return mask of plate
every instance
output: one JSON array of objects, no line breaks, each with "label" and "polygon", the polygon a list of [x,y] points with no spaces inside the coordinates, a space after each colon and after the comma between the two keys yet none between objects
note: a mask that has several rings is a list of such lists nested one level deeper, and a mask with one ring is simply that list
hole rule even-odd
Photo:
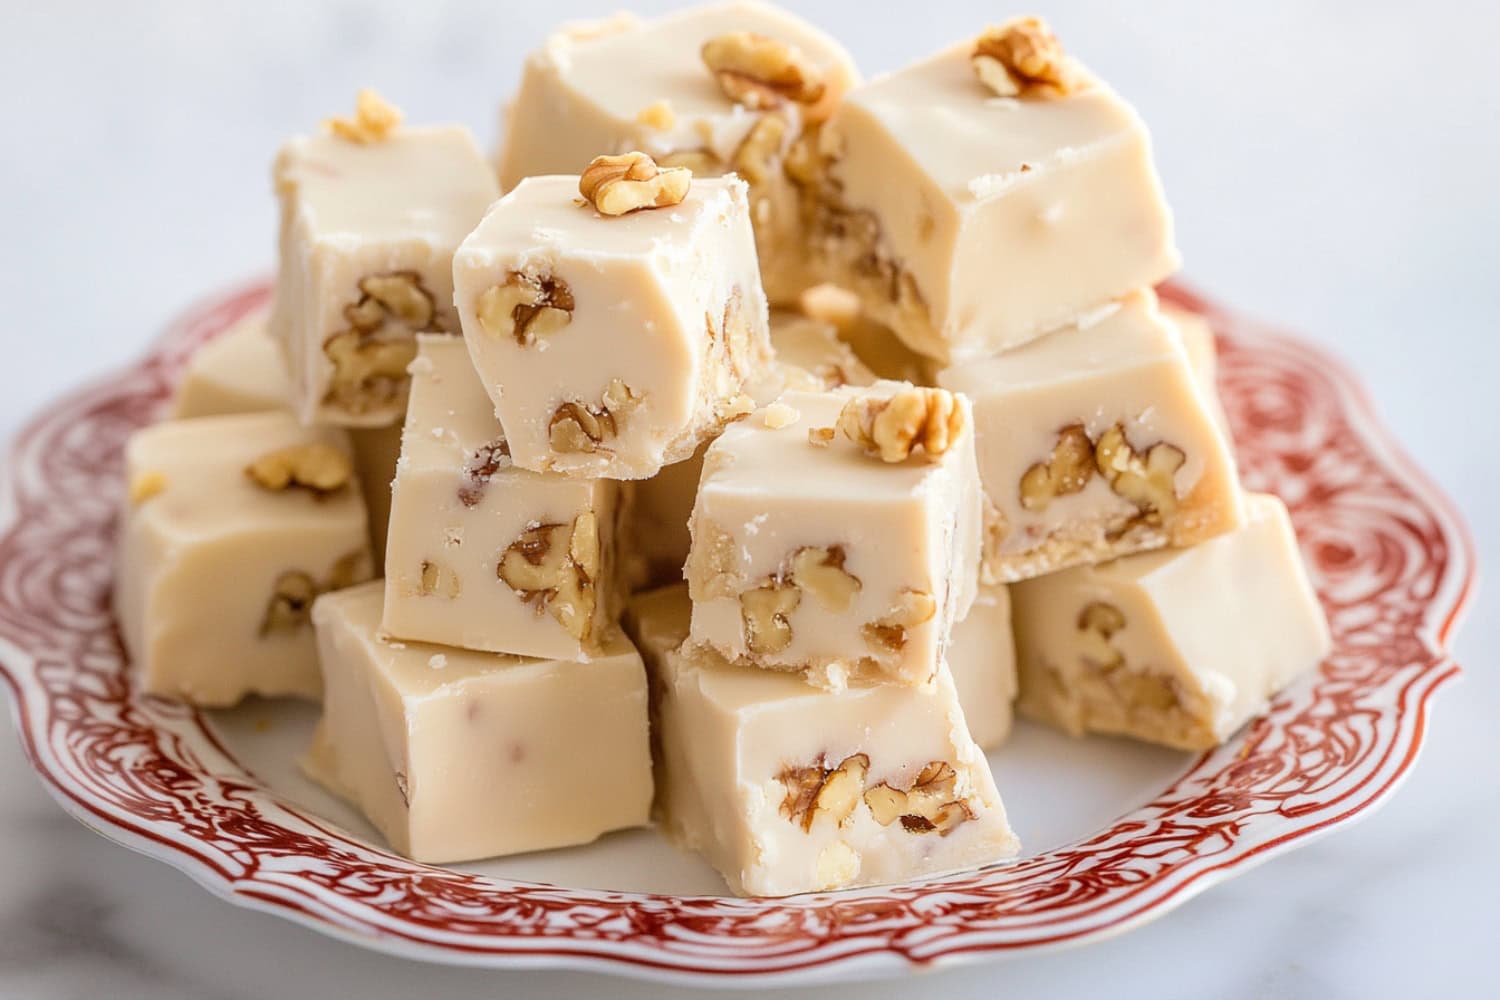
[{"label": "plate", "polygon": [[189,354],[269,298],[264,281],[213,298],[172,325],[141,362],[64,397],[34,417],[15,441],[0,499],[0,661],[27,756],[63,807],[99,833],[178,867],[219,896],[372,948],[422,960],[497,967],[573,967],[711,985],[868,978],[1090,941],[1156,918],[1213,884],[1365,814],[1392,794],[1422,746],[1432,694],[1460,673],[1446,650],[1473,583],[1474,551],[1458,514],[1378,425],[1371,402],[1338,362],[1309,345],[1214,306],[1180,285],[1164,288],[1164,297],[1209,316],[1219,340],[1221,389],[1247,487],[1278,493],[1287,503],[1336,640],[1331,656],[1223,747],[1196,757],[1114,740],[1073,741],[1025,722],[991,761],[1028,855],[1004,866],[916,883],[774,900],[728,899],[710,869],[645,830],[612,835],[594,845],[454,868],[417,864],[390,853],[356,814],[299,778],[293,764],[316,713],[310,706],[257,702],[211,714],[138,694],[128,677],[109,604],[122,446],[132,430],[158,417]]}]

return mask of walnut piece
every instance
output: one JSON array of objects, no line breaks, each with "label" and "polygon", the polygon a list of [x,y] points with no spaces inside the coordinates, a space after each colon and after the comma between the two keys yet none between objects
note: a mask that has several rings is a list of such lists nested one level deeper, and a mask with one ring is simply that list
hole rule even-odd
[{"label": "walnut piece", "polygon": [[458,598],[462,591],[461,579],[455,571],[440,562],[425,559],[420,562],[418,596],[439,596],[449,600]]},{"label": "walnut piece", "polygon": [[477,505],[483,497],[487,484],[496,473],[513,465],[508,441],[502,438],[480,447],[469,459],[463,471],[464,482],[457,491],[458,498],[465,507],[471,508]]},{"label": "walnut piece", "polygon": [[642,398],[621,380],[617,378],[611,380],[597,405],[587,405],[574,401],[565,402],[556,408],[549,422],[549,442],[553,451],[560,454],[592,453],[597,451],[620,432],[625,417],[639,405]]},{"label": "walnut piece", "polygon": [[974,814],[967,802],[957,795],[957,774],[951,765],[943,761],[932,761],[925,766],[908,789],[902,790],[883,782],[865,791],[864,799],[876,821],[884,827],[898,821],[908,833],[937,832],[944,837],[966,820],[973,818]]},{"label": "walnut piece", "polygon": [[933,618],[938,607],[932,595],[925,591],[903,590],[895,606],[882,618],[862,626],[861,635],[870,647],[879,651],[894,653],[901,652],[908,640],[908,630],[921,625]]},{"label": "walnut piece", "polygon": [[256,485],[273,492],[302,487],[318,496],[329,495],[341,489],[351,478],[353,471],[352,459],[338,448],[322,443],[308,443],[285,447],[263,455],[244,468],[245,473]]},{"label": "walnut piece", "polygon": [[313,578],[305,572],[294,570],[284,572],[277,577],[273,587],[273,593],[262,619],[259,631],[260,636],[295,632],[308,623],[312,604],[318,594],[318,588]]},{"label": "walnut piece", "polygon": [[1081,84],[1080,76],[1046,23],[1037,17],[1022,17],[986,29],[976,40],[970,61],[978,78],[996,95],[1004,97],[1031,96],[1064,96],[1077,90]]},{"label": "walnut piece", "polygon": [[781,814],[800,825],[807,833],[819,817],[828,817],[837,825],[842,825],[853,813],[860,802],[870,759],[861,752],[846,757],[836,768],[826,768],[821,762],[805,767],[784,767],[777,779],[786,789],[780,808]]},{"label": "walnut piece", "polygon": [[658,166],[662,168],[687,168],[695,178],[704,178],[721,176],[725,171],[725,165],[711,149],[685,149],[665,154],[657,158]]},{"label": "walnut piece", "polygon": [[936,461],[960,438],[965,428],[965,412],[953,392],[938,388],[909,386],[889,395],[880,395],[878,391],[857,396],[847,402],[838,416],[837,427],[869,455],[890,463],[905,461],[919,446],[929,460]]},{"label": "walnut piece", "polygon": [[828,547],[804,547],[797,550],[790,559],[789,580],[802,590],[812,595],[824,609],[835,612],[845,612],[862,586],[860,580],[845,570],[846,552],[840,544]]},{"label": "walnut piece", "polygon": [[752,110],[768,110],[789,101],[801,104],[815,104],[822,98],[826,89],[822,74],[796,47],[777,39],[747,31],[736,31],[715,36],[704,43],[701,49],[701,58],[726,96]]},{"label": "walnut piece", "polygon": [[1034,464],[1022,475],[1019,487],[1021,505],[1025,510],[1043,512],[1055,498],[1080,492],[1086,487],[1094,471],[1094,453],[1093,444],[1082,424],[1071,424],[1061,429],[1048,462]]},{"label": "walnut piece", "polygon": [[596,603],[596,582],[599,577],[601,561],[597,519],[592,511],[586,510],[578,514],[570,524],[550,523],[534,525],[526,530],[508,548],[497,566],[497,575],[526,602],[534,605],[538,614],[546,611],[576,640],[587,642],[592,636]]},{"label": "walnut piece", "polygon": [[331,117],[324,122],[324,128],[337,137],[360,144],[368,144],[384,141],[400,123],[403,117],[400,110],[386,101],[373,89],[361,89],[356,96],[356,109],[353,118]]},{"label": "walnut piece", "polygon": [[395,271],[367,276],[358,282],[360,297],[343,310],[348,327],[330,336],[324,343],[323,352],[335,368],[323,403],[356,414],[397,404],[402,399],[407,381],[406,368],[416,355],[415,333],[441,329],[441,323],[433,298],[415,271]]},{"label": "walnut piece", "polygon": [[498,338],[511,337],[521,346],[530,346],[539,337],[548,337],[560,331],[570,323],[575,304],[574,298],[566,281],[550,275],[533,275],[512,270],[504,282],[488,289],[479,296],[476,303],[476,318],[481,329],[490,336]]},{"label": "walnut piece", "polygon": [[773,113],[763,116],[747,134],[734,153],[731,166],[752,189],[756,189],[768,182],[774,175],[774,169],[790,126],[782,115]]},{"label": "walnut piece", "polygon": [[810,428],[808,432],[808,440],[810,444],[819,447],[826,447],[832,443],[835,435],[835,429],[831,427],[818,427],[816,428]]},{"label": "walnut piece", "polygon": [[670,130],[676,125],[676,115],[669,101],[659,99],[638,112],[635,118],[636,122],[651,128],[659,130]]},{"label": "walnut piece", "polygon": [[1127,624],[1123,613],[1112,604],[1096,601],[1088,604],[1079,613],[1076,624],[1083,647],[1083,656],[1091,664],[1104,671],[1112,670],[1122,665],[1124,661],[1123,655],[1111,645],[1110,638]]},{"label": "walnut piece", "polygon": [[130,505],[137,506],[158,495],[166,489],[168,481],[164,473],[152,469],[138,474],[130,481],[128,492]]},{"label": "walnut piece", "polygon": [[622,154],[596,157],[583,172],[579,181],[579,193],[603,216],[618,216],[639,210],[673,206],[682,202],[690,187],[692,172],[684,167],[661,168],[648,154],[635,151]]},{"label": "walnut piece", "polygon": [[761,655],[778,653],[786,649],[792,641],[793,633],[787,618],[800,605],[801,590],[789,582],[773,580],[764,585],[744,591],[739,596],[746,647],[753,654]]},{"label": "walnut piece", "polygon": [[1145,523],[1158,525],[1175,512],[1178,500],[1175,490],[1174,476],[1187,460],[1183,451],[1165,442],[1159,442],[1138,453],[1129,443],[1122,425],[1115,424],[1101,436],[1095,447],[1095,464],[1097,470],[1116,494],[1136,505]]}]

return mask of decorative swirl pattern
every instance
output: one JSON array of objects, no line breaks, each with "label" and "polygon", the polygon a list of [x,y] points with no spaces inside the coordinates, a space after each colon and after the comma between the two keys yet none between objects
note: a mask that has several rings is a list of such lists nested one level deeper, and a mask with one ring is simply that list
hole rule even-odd
[{"label": "decorative swirl pattern", "polygon": [[64,805],[95,828],[175,864],[218,893],[378,947],[432,960],[583,964],[649,975],[786,977],[814,966],[861,974],[988,951],[1012,951],[1096,936],[1155,915],[1250,861],[1344,822],[1387,796],[1421,744],[1429,694],[1458,672],[1443,650],[1471,584],[1473,551],[1452,508],[1380,433],[1362,396],[1334,362],[1295,341],[1270,335],[1178,288],[1165,294],[1210,316],[1220,337],[1222,389],[1246,483],[1286,499],[1336,638],[1336,649],[1315,676],[1295,686],[1231,744],[1202,756],[1184,776],[1152,800],[1091,837],[1011,865],[925,883],[781,900],[686,898],[571,889],[507,881],[412,863],[306,816],[248,776],[215,740],[197,711],[137,695],[125,671],[108,601],[122,444],[130,431],[156,416],[190,351],[266,301],[268,289],[257,284],[192,313],[171,329],[141,364],[54,404],[19,435],[0,507],[0,654],[28,755]]}]

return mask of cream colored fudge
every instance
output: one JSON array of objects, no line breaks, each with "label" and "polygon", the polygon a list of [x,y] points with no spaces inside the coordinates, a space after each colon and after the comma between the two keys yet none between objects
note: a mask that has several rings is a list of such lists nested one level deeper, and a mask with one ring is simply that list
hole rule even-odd
[{"label": "cream colored fudge", "polygon": [[1011,731],[1018,684],[1011,616],[1011,602],[1008,590],[1004,585],[986,585],[980,587],[968,616],[954,625],[947,653],[947,662],[971,736],[982,749],[989,750],[1004,744]]},{"label": "cream colored fudge", "polygon": [[[693,600],[692,642],[711,647],[728,659],[781,670],[804,670],[813,683],[836,687],[849,677],[876,677],[913,686],[933,681],[954,622],[963,618],[975,596],[982,515],[968,402],[962,396],[890,382],[872,386],[819,393],[792,392],[725,430],[708,451],[691,522],[692,544],[686,570]],[[891,445],[883,455],[870,452]]]},{"label": "cream colored fudge", "polygon": [[810,125],[820,120],[858,78],[852,59],[837,41],[792,14],[762,3],[732,2],[693,7],[650,22],[625,13],[603,21],[565,26],[527,59],[518,97],[508,112],[500,168],[502,185],[509,191],[526,176],[578,173],[597,154],[643,150],[665,165],[690,167],[700,178],[734,171],[749,184],[749,200],[766,288],[773,301],[788,303],[803,284],[800,190],[785,170],[788,154]]},{"label": "cream colored fudge", "polygon": [[1182,749],[1205,749],[1225,741],[1293,678],[1317,664],[1330,650],[1329,634],[1318,599],[1308,581],[1285,507],[1275,496],[1250,495],[1247,523],[1239,530],[1190,548],[1141,554],[1026,581],[1012,587],[1021,682],[1020,711],[1078,736],[1086,732],[1121,734]]},{"label": "cream colored fudge", "polygon": [[[866,386],[876,381],[876,376],[849,345],[840,339],[838,328],[830,323],[791,310],[772,310],[770,321],[770,335],[784,388],[811,390],[834,389],[845,385]],[[757,404],[763,405],[775,399],[773,394],[751,392]]]},{"label": "cream colored fudge", "polygon": [[1067,323],[1089,308],[1166,278],[1178,265],[1170,216],[1154,166],[1146,127],[1131,107],[1108,87],[1059,53],[1048,58],[1066,70],[1066,83],[1056,86],[1022,80],[1013,93],[1002,94],[980,77],[974,64],[975,40],[850,90],[817,139],[822,163],[809,223],[814,272],[857,293],[870,318],[892,329],[913,349],[949,364],[1013,347]]},{"label": "cream colored fudge", "polygon": [[[592,478],[640,479],[689,456],[726,422],[749,409],[746,383],[762,377],[773,363],[767,328],[767,304],[760,288],[743,184],[733,178],[693,180],[679,203],[608,216],[580,197],[580,177],[530,177],[497,202],[453,258],[456,301],[470,354],[504,430],[515,464],[526,470]],[[605,203],[607,180],[596,189],[590,176],[586,185]]]},{"label": "cream colored fudge", "polygon": [[808,317],[832,325],[838,336],[877,378],[927,385],[933,385],[937,368],[933,361],[909,348],[888,328],[870,319],[861,309],[859,297],[852,292],[824,282],[806,289],[799,298],[799,308]]},{"label": "cream colored fudge", "polygon": [[1008,582],[1165,545],[1186,546],[1236,528],[1243,522],[1243,502],[1227,444],[1191,371],[1174,329],[1160,315],[1152,292],[1140,292],[1096,311],[1076,324],[1004,354],[948,368],[939,374],[939,384],[973,398],[981,475],[988,501],[984,570],[987,582]]},{"label": "cream colored fudge", "polygon": [[684,646],[690,608],[680,585],[636,596],[626,614],[651,676],[657,757],[655,810],[660,827],[679,845],[702,853],[738,895],[777,896],[905,880],[993,863],[1014,856],[1019,849],[983,754],[970,737],[950,678],[944,670],[926,690],[879,684],[824,691],[805,685],[796,676],[729,664],[710,650]]},{"label": "cream colored fudge", "polygon": [[282,147],[273,170],[281,204],[280,263],[271,326],[285,356],[293,386],[293,408],[302,421],[358,426],[384,426],[401,422],[407,391],[406,366],[414,356],[417,332],[459,332],[452,306],[452,254],[500,192],[492,172],[468,131],[460,126],[401,127],[380,116],[394,111],[369,94],[361,96],[361,114],[352,122],[334,122],[325,134],[293,138]]},{"label": "cream colored fudge", "polygon": [[141,430],[130,437],[125,454],[127,494],[121,516],[114,598],[115,615],[138,683],[145,692],[208,706],[229,706],[247,694],[317,696],[321,690],[308,612],[315,595],[367,580],[373,573],[363,503],[354,481],[348,439],[337,428],[302,428],[289,413],[275,411],[164,422]]},{"label": "cream colored fudge", "polygon": [[222,334],[198,348],[189,359],[173,400],[172,417],[176,419],[286,409],[290,404],[290,384],[279,348],[269,332],[267,312],[259,311],[244,318]]},{"label": "cream colored fudge", "polygon": [[372,547],[376,566],[383,566],[392,504],[392,488],[401,448],[402,424],[387,427],[371,428],[352,428],[349,433],[355,460],[355,469],[365,501]]},{"label": "cream colored fudge", "polygon": [[585,659],[602,648],[613,608],[613,543],[617,483],[546,476],[517,469],[461,340],[423,334],[412,367],[412,391],[395,481],[386,554],[384,629],[394,636],[481,650],[573,660]]},{"label": "cream colored fudge", "polygon": [[312,609],[325,685],[324,712],[304,766],[310,775],[360,808],[398,852],[420,862],[445,863],[588,843],[609,831],[646,824],[653,790],[649,744],[647,683],[640,657],[617,627],[606,642],[604,654],[586,663],[532,659],[393,640],[379,631],[383,588],[376,583],[321,597]]},{"label": "cream colored fudge", "polygon": [[1233,439],[1228,420],[1217,390],[1217,349],[1211,325],[1204,316],[1180,307],[1164,303],[1161,308],[1163,314],[1178,331],[1192,370],[1204,395],[1211,414],[1232,447]]}]

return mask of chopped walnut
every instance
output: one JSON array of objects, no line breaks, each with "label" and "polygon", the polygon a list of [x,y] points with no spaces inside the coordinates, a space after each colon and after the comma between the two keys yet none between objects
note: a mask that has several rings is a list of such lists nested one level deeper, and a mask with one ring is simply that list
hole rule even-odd
[{"label": "chopped walnut", "polygon": [[894,607],[882,618],[864,625],[861,630],[862,637],[871,648],[885,652],[896,653],[904,649],[909,637],[908,630],[921,625],[932,619],[936,613],[937,605],[932,595],[925,591],[903,590]]},{"label": "chopped walnut", "polygon": [[886,397],[874,392],[850,398],[839,414],[837,426],[846,436],[864,449],[865,453],[891,463],[905,461],[919,445],[929,460],[938,460],[959,438],[965,429],[965,413],[957,396],[950,391],[938,388],[908,386]]},{"label": "chopped walnut", "polygon": [[654,129],[663,131],[672,129],[676,123],[676,116],[670,103],[665,100],[658,100],[649,105],[638,112],[635,119],[638,123]]},{"label": "chopped walnut", "polygon": [[1083,655],[1086,660],[1101,670],[1108,671],[1121,666],[1124,661],[1123,655],[1109,643],[1113,635],[1125,626],[1126,622],[1124,615],[1117,607],[1108,603],[1095,601],[1088,604],[1079,613],[1076,624],[1083,647]]},{"label": "chopped walnut", "polygon": [[725,171],[725,165],[713,151],[706,149],[690,149],[676,151],[657,157],[658,166],[662,168],[687,168],[695,178],[705,178],[721,176]]},{"label": "chopped walnut", "polygon": [[399,403],[407,383],[407,367],[416,355],[415,333],[441,329],[442,322],[432,297],[415,271],[397,271],[363,277],[358,283],[360,297],[343,310],[348,327],[325,340],[322,350],[334,367],[324,403],[353,413],[363,413]]},{"label": "chopped walnut", "polygon": [[820,447],[826,447],[832,443],[835,435],[835,429],[831,427],[818,427],[816,428],[810,428],[808,432],[808,440],[810,444]]},{"label": "chopped walnut", "polygon": [[966,820],[973,818],[974,814],[968,803],[957,795],[957,774],[951,765],[943,761],[932,761],[925,766],[908,789],[900,790],[887,783],[878,784],[865,792],[864,799],[876,821],[884,827],[898,821],[908,833],[938,832],[940,836],[945,836]]},{"label": "chopped walnut", "polygon": [[847,756],[836,768],[825,768],[821,762],[807,767],[785,767],[777,777],[786,790],[780,809],[781,813],[808,832],[819,817],[827,817],[840,826],[851,816],[859,804],[870,760],[863,752]]},{"label": "chopped walnut", "polygon": [[491,478],[498,472],[511,467],[512,463],[510,449],[507,441],[502,438],[480,447],[469,459],[463,471],[464,481],[457,491],[458,498],[465,507],[472,508],[479,503]]},{"label": "chopped walnut", "polygon": [[128,492],[129,502],[133,505],[139,505],[160,494],[167,488],[168,480],[164,473],[152,470],[139,473],[130,481]]},{"label": "chopped walnut", "polygon": [[384,141],[400,123],[403,117],[400,110],[386,101],[373,89],[362,89],[357,93],[355,114],[352,118],[334,117],[325,120],[324,127],[332,134],[340,138],[360,144],[368,144]]},{"label": "chopped walnut", "polygon": [[841,544],[827,547],[802,547],[791,556],[789,578],[797,587],[813,596],[824,609],[835,612],[846,612],[855,595],[862,589],[861,581],[845,570],[846,552]]},{"label": "chopped walnut", "polygon": [[461,595],[462,589],[461,580],[456,571],[439,562],[425,559],[420,562],[419,575],[418,596],[436,596],[451,600],[456,599]]},{"label": "chopped walnut", "polygon": [[1059,430],[1058,439],[1047,462],[1034,464],[1022,475],[1019,486],[1021,507],[1030,511],[1044,511],[1055,498],[1080,492],[1085,488],[1094,472],[1094,458],[1093,445],[1083,425],[1074,423]]},{"label": "chopped walnut", "polygon": [[353,473],[352,459],[340,449],[323,443],[308,443],[281,448],[263,455],[245,468],[245,475],[262,488],[275,492],[296,488],[303,488],[318,496],[325,496],[340,490],[350,479]]},{"label": "chopped walnut", "polygon": [[312,604],[318,595],[318,588],[314,579],[305,572],[294,570],[284,572],[278,576],[273,586],[273,592],[262,619],[259,631],[260,636],[295,632],[308,623]]},{"label": "chopped walnut", "polygon": [[1187,460],[1183,451],[1165,442],[1159,442],[1139,453],[1131,446],[1121,425],[1117,423],[1100,437],[1095,447],[1095,462],[1097,470],[1115,493],[1137,507],[1147,524],[1160,524],[1163,517],[1172,516],[1177,506],[1174,476]]},{"label": "chopped walnut", "polygon": [[545,610],[575,639],[586,643],[592,635],[596,602],[596,582],[599,577],[601,561],[597,519],[593,511],[583,511],[570,524],[550,523],[531,526],[508,548],[497,566],[497,575],[525,601],[534,605],[538,614]]},{"label": "chopped walnut", "polygon": [[746,647],[753,654],[761,655],[778,653],[790,646],[793,636],[788,617],[801,603],[801,590],[791,583],[773,580],[764,585],[744,591],[739,597]]},{"label": "chopped walnut", "polygon": [[821,99],[826,89],[821,72],[797,48],[778,39],[747,31],[735,31],[716,36],[703,43],[701,57],[727,97],[753,110],[768,110],[789,101],[801,104],[815,104]]},{"label": "chopped walnut", "polygon": [[513,337],[520,346],[529,346],[539,337],[548,337],[560,331],[570,323],[576,305],[568,282],[551,275],[534,275],[512,270],[504,282],[488,289],[479,296],[475,306],[478,325],[489,335],[496,338]]},{"label": "chopped walnut", "polygon": [[637,152],[595,157],[579,178],[579,193],[603,216],[618,216],[639,210],[666,207],[682,203],[689,189],[693,172],[683,167],[661,168],[648,154]]},{"label": "chopped walnut", "polygon": [[597,405],[588,405],[573,401],[566,402],[557,407],[549,422],[549,442],[553,451],[560,454],[592,453],[599,450],[620,432],[625,417],[639,405],[642,398],[621,380],[617,378],[611,380]]},{"label": "chopped walnut", "polygon": [[785,117],[773,113],[763,116],[747,134],[736,150],[732,159],[732,167],[754,190],[768,182],[771,178],[789,127]]},{"label": "chopped walnut", "polygon": [[997,27],[989,27],[977,39],[970,59],[976,75],[995,95],[1006,97],[1029,96],[1065,96],[1081,88],[1080,76],[1045,22],[1035,17],[1021,17]]}]

